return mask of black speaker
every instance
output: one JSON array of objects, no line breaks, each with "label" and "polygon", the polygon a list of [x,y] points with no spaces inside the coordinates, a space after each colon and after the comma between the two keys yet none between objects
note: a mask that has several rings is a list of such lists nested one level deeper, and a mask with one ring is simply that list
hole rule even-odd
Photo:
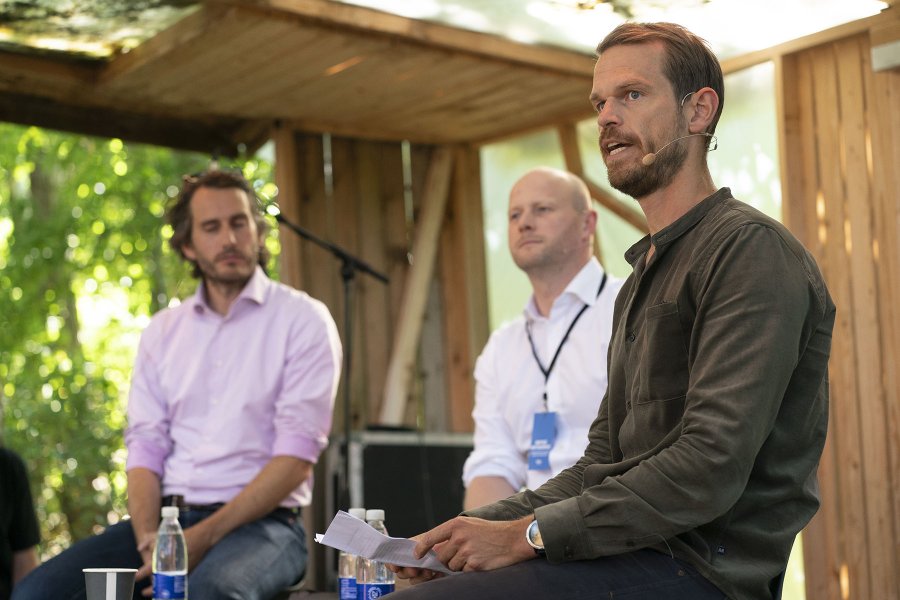
[{"label": "black speaker", "polygon": [[[352,434],[349,452],[350,475],[349,482],[350,505],[371,509],[384,509],[388,533],[394,537],[410,537],[426,531],[459,514],[463,508],[464,490],[461,477],[463,465],[472,449],[472,435],[468,434],[369,431]],[[336,505],[335,510],[350,508]],[[339,460],[339,453],[334,458]]]}]

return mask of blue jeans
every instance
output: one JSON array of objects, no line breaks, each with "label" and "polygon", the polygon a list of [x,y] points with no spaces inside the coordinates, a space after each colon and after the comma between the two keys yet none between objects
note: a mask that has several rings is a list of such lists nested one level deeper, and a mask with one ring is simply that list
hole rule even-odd
[{"label": "blue jeans", "polygon": [[[237,599],[242,600],[271,600],[278,592],[300,580],[306,569],[307,553],[304,528],[299,517],[288,517],[280,513],[275,513],[235,529],[211,549],[188,575],[189,600]],[[130,520],[107,527],[103,533],[81,541],[34,570],[15,587],[13,600],[85,600],[85,587],[82,568],[100,567],[139,568],[143,562],[137,550]],[[212,514],[206,511],[182,511],[178,518],[186,529]],[[148,578],[135,584],[134,600],[142,599],[141,591],[151,583]]]},{"label": "blue jeans", "polygon": [[652,550],[642,550],[634,552],[585,561],[551,564],[541,557],[493,571],[462,573],[419,584],[391,595],[392,600],[426,599],[431,600],[503,600],[518,599],[594,600],[725,600],[725,595],[688,564]]}]

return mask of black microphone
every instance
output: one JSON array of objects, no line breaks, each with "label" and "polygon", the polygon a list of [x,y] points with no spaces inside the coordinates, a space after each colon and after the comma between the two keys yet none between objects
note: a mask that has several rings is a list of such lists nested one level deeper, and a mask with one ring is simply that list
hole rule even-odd
[{"label": "black microphone", "polygon": [[713,138],[715,146],[711,149],[717,148],[717,142],[715,142],[715,136],[706,132],[701,133],[691,134],[679,137],[662,146],[658,151],[646,154],[642,159],[642,164],[646,166],[652,165],[655,161],[658,153],[670,145],[683,139],[696,136],[705,136]]}]

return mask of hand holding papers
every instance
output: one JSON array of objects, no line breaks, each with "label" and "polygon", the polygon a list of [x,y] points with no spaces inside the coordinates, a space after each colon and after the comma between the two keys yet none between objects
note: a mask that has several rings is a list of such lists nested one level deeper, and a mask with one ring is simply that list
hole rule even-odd
[{"label": "hand holding papers", "polygon": [[416,559],[414,555],[415,542],[405,538],[395,538],[383,535],[364,522],[343,511],[338,511],[324,534],[316,534],[315,541],[342,551],[382,562],[400,566],[424,568],[437,572],[448,574],[453,573],[438,560],[433,549],[421,559]]}]

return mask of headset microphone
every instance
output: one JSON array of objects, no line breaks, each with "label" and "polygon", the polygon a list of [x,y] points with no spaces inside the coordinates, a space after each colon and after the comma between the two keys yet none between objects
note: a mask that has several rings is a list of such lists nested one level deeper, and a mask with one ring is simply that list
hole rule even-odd
[{"label": "headset microphone", "polygon": [[642,165],[649,166],[654,163],[659,152],[660,152],[667,147],[672,144],[683,139],[696,136],[705,136],[713,138],[713,150],[718,146],[714,135],[706,132],[701,133],[689,134],[675,139],[662,146],[658,151],[646,154],[642,159]]}]

